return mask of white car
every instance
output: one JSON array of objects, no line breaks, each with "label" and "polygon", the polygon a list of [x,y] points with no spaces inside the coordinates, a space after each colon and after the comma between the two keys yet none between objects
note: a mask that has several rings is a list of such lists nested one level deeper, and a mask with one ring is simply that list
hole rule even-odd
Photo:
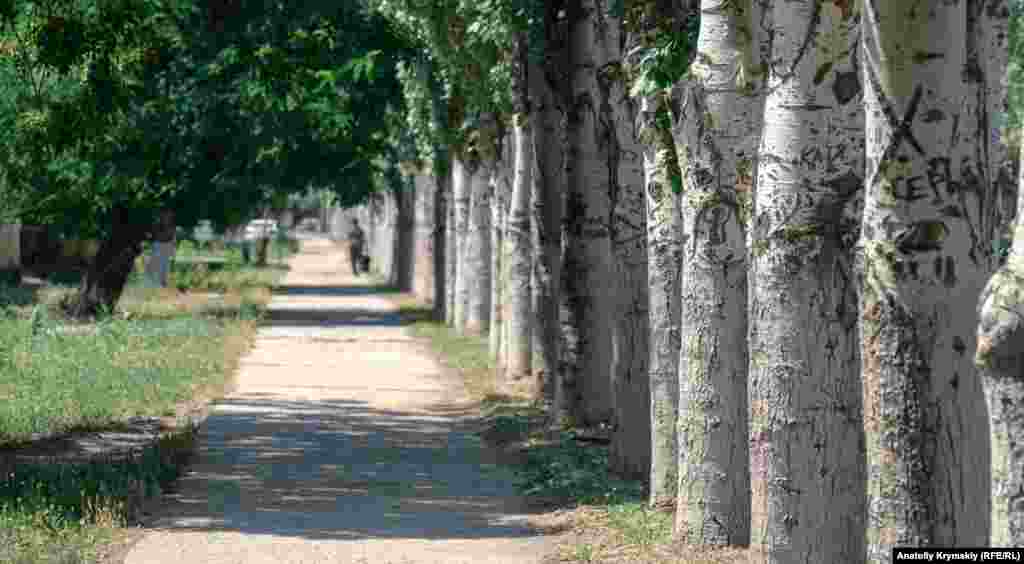
[{"label": "white car", "polygon": [[277,221],[268,219],[257,219],[251,221],[246,225],[243,237],[245,241],[255,241],[259,239],[271,238],[279,232],[279,227]]}]

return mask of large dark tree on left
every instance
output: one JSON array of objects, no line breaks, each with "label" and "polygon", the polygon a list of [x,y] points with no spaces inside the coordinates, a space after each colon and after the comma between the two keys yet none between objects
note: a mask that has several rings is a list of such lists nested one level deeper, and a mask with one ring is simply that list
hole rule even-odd
[{"label": "large dark tree on left", "polygon": [[190,227],[202,218],[223,226],[236,223],[287,194],[304,192],[311,187],[332,189],[343,206],[363,201],[374,185],[375,158],[387,151],[386,115],[400,110],[401,90],[394,69],[403,45],[384,20],[367,12],[360,3],[328,1],[267,3],[242,0],[4,0],[0,2],[0,118],[7,134],[0,142],[0,201],[27,222],[55,225],[69,233],[98,238],[101,246],[81,285],[75,313],[85,317],[115,307],[132,268],[161,211],[172,211],[179,226]]}]

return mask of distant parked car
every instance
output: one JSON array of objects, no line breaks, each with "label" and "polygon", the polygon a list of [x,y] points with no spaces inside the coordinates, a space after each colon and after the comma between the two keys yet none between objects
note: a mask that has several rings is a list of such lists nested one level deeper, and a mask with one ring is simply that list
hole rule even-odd
[{"label": "distant parked car", "polygon": [[315,218],[306,218],[300,223],[299,228],[304,230],[311,231],[320,231],[320,223],[319,219]]},{"label": "distant parked car", "polygon": [[271,238],[278,234],[280,231],[277,221],[268,219],[257,219],[251,221],[246,225],[243,237],[245,241],[255,241],[259,239]]},{"label": "distant parked car", "polygon": [[211,221],[207,220],[201,220],[192,232],[193,238],[200,243],[205,244],[217,239],[217,236]]}]

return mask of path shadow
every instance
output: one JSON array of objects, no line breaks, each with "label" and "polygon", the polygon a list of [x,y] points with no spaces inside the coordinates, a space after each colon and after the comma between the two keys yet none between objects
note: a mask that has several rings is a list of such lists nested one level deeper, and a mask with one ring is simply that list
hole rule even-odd
[{"label": "path shadow", "polygon": [[[452,416],[451,405],[437,404],[437,414],[378,409],[362,401],[346,399],[288,400],[250,393],[242,397],[223,400],[204,425],[195,463],[167,497],[159,517],[144,523],[150,527],[199,532],[225,531],[320,540],[525,538],[539,535],[522,523],[526,515],[540,510],[528,507],[516,495],[509,469],[489,463],[488,452],[474,433],[474,421]],[[338,388],[360,386],[358,381],[339,380]]]},{"label": "path shadow", "polygon": [[390,294],[401,293],[397,288],[385,285],[355,286],[325,286],[303,285],[280,285],[273,289],[274,295],[285,296],[307,296],[338,297],[354,297],[381,294]]},{"label": "path shadow", "polygon": [[373,326],[394,327],[406,325],[407,322],[399,312],[375,310],[359,308],[298,308],[290,307],[286,308],[270,307],[265,314],[263,325],[276,328],[317,327],[326,329],[353,326]]}]

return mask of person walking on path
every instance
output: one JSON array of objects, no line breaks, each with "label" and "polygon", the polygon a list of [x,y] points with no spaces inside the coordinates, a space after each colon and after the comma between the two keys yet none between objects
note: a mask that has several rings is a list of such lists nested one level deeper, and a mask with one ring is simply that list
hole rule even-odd
[{"label": "person walking on path", "polygon": [[352,228],[349,232],[348,236],[350,251],[350,258],[353,274],[358,276],[362,266],[365,243],[365,235],[363,231],[360,227],[357,219],[353,218],[352,223]]}]

